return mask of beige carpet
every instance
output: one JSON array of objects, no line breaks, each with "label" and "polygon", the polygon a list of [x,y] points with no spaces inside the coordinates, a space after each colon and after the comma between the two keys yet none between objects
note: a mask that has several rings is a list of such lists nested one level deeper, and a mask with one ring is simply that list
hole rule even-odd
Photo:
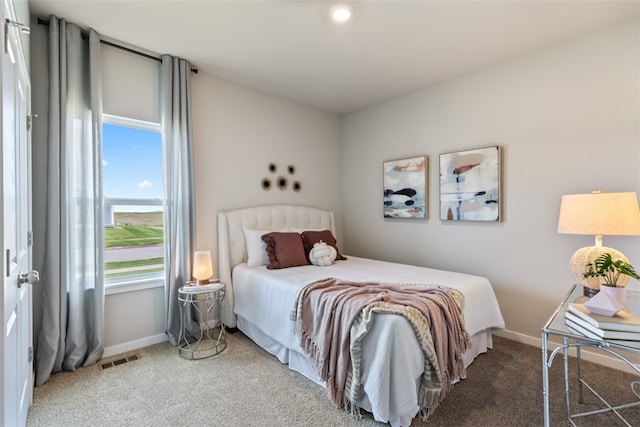
[{"label": "beige carpet", "polygon": [[[354,426],[363,427],[382,426],[367,413],[359,421],[333,406],[326,397],[324,389],[289,369],[254,344],[241,333],[228,335],[228,348],[218,356],[198,361],[188,361],[179,357],[176,349],[165,343],[139,350],[140,359],[106,369],[96,366],[80,369],[73,373],[60,373],[53,375],[48,383],[35,389],[33,406],[28,415],[27,426],[333,426]],[[542,426],[541,349],[496,337],[494,350],[478,357],[469,369],[467,379],[455,385],[447,398],[425,424],[414,419],[412,426]],[[585,362],[584,372],[613,403],[623,403],[632,399],[628,381],[638,378],[629,374]],[[561,362],[558,358],[551,370],[552,425],[565,425]],[[625,425],[609,414],[578,420],[578,426]],[[640,408],[623,410],[631,425],[640,426]],[[595,408],[596,398],[588,395],[583,408]]]}]

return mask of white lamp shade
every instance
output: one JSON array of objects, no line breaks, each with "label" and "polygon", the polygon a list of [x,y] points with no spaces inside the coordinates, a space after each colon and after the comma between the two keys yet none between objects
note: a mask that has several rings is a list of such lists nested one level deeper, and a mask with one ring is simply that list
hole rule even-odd
[{"label": "white lamp shade", "polygon": [[562,195],[558,226],[558,232],[568,234],[605,235],[640,235],[640,212],[636,192],[614,193],[595,193],[588,194]]},{"label": "white lamp shade", "polygon": [[208,283],[208,279],[212,276],[213,272],[212,268],[211,251],[197,251],[194,253],[193,272],[193,276],[197,281],[199,283]]}]

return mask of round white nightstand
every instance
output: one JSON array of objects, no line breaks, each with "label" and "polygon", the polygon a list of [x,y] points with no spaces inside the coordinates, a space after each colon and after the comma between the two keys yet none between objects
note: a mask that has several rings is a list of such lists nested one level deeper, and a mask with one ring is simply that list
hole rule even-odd
[{"label": "round white nightstand", "polygon": [[[180,356],[186,359],[195,360],[210,357],[221,353],[226,347],[226,332],[221,320],[221,313],[222,301],[225,295],[225,285],[221,283],[213,283],[204,285],[182,286],[178,292],[178,297],[180,309],[180,328],[178,346]],[[192,315],[193,310],[197,313],[195,317],[200,325],[199,337],[190,337],[187,329],[189,324],[195,320],[185,318]],[[210,317],[217,311],[219,315],[219,327],[217,320]]]}]

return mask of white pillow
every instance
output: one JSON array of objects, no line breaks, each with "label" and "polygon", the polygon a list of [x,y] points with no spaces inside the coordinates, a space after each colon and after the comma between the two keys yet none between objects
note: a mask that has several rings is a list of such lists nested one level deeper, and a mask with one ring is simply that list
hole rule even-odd
[{"label": "white pillow", "polygon": [[273,231],[284,232],[288,231],[287,229],[277,230],[259,230],[248,228],[243,228],[245,236],[247,251],[247,266],[252,267],[261,266],[270,264],[266,250],[266,245],[262,239],[262,236]]}]

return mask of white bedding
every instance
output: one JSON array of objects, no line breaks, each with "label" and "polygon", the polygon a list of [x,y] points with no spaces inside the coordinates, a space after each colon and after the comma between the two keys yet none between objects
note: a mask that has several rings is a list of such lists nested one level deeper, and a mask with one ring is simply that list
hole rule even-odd
[{"label": "white bedding", "polygon": [[[465,365],[470,364],[474,357],[491,346],[491,330],[504,328],[504,322],[494,293],[488,280],[478,276],[360,258],[347,255],[348,260],[339,261],[329,267],[306,266],[267,271],[265,266],[249,267],[243,262],[233,269],[233,283],[235,298],[234,310],[238,320],[238,327],[257,343],[295,370],[321,384],[307,359],[302,355],[293,331],[289,316],[298,291],[305,285],[313,281],[331,277],[347,280],[398,283],[423,283],[450,286],[463,292],[465,299],[463,314],[466,328],[473,340],[474,347],[465,354]],[[418,383],[424,367],[424,358],[410,325],[403,317],[386,314],[376,314],[371,329],[363,342],[363,377],[364,397],[360,403],[361,407],[371,412],[376,420],[390,423],[394,426],[407,426],[418,411]]]}]

